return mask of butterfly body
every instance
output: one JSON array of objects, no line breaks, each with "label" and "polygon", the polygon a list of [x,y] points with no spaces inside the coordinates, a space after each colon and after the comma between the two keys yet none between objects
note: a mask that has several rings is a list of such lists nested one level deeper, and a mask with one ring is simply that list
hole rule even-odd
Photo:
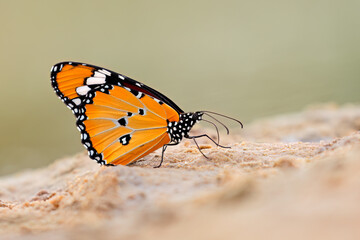
[{"label": "butterfly body", "polygon": [[179,143],[184,137],[187,138],[189,132],[192,128],[197,122],[202,120],[202,117],[203,113],[199,112],[190,112],[188,113],[184,113],[180,114],[180,116],[179,121],[169,122],[168,127],[168,132],[171,138],[171,142],[175,143]]},{"label": "butterfly body", "polygon": [[[75,62],[62,62],[53,66],[51,70],[51,82],[56,94],[72,111],[76,118],[77,127],[81,134],[81,141],[87,150],[90,158],[103,165],[127,165],[162,147],[161,166],[166,148],[170,145],[177,145],[183,138],[192,139],[202,154],[206,157],[199,147],[196,141],[197,138],[206,137],[216,145],[222,147],[219,143],[219,131],[215,123],[203,118],[204,114],[219,123],[229,132],[228,128],[212,115],[223,117],[238,122],[243,128],[242,122],[230,117],[209,111],[185,112],[166,96],[146,85],[126,76],[97,66]],[[198,121],[204,121],[213,125],[218,132],[218,143],[205,134],[194,136],[189,136],[189,132]]]},{"label": "butterfly body", "polygon": [[176,145],[184,138],[196,139],[188,134],[195,123],[201,120],[204,112],[193,112],[185,113],[172,101],[164,95],[153,89],[124,75],[102,68],[87,64],[74,62],[62,62],[53,66],[51,70],[51,83],[57,95],[72,111],[77,119],[77,127],[81,133],[81,141],[88,151],[89,157],[104,165],[126,165],[133,162],[162,147],[164,152],[168,145]]}]

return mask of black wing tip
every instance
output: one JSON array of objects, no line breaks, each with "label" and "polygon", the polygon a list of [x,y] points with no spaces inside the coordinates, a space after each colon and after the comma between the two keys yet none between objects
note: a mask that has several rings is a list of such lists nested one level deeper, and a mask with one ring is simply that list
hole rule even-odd
[{"label": "black wing tip", "polygon": [[51,67],[51,72],[57,72],[61,71],[62,66],[67,65],[71,65],[76,66],[80,65],[93,67],[95,68],[99,68],[99,67],[85,63],[81,62],[73,61],[61,61],[63,62],[59,62],[55,64]]},{"label": "black wing tip", "polygon": [[60,62],[59,62],[55,64],[54,65],[54,66],[64,64],[62,65],[66,64],[73,65],[85,64],[88,65],[85,63],[74,61],[62,61]]}]

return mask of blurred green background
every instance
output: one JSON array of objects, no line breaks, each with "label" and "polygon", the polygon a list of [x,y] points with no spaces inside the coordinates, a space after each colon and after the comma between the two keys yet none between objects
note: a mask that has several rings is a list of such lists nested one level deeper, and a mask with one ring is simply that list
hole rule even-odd
[{"label": "blurred green background", "polygon": [[360,74],[360,1],[303,0],[287,1],[278,0],[268,1],[233,0],[213,1],[75,1],[64,0],[60,1],[0,1],[1,16],[0,45],[1,95],[1,142],[0,175],[26,168],[43,166],[57,159],[83,150],[73,115],[57,97],[50,86],[49,72],[52,65],[63,60],[80,61],[108,68],[136,79],[166,94],[186,111],[199,110],[213,110],[241,119],[245,124],[256,118],[300,109],[309,104],[329,101],[338,103],[359,102]]}]

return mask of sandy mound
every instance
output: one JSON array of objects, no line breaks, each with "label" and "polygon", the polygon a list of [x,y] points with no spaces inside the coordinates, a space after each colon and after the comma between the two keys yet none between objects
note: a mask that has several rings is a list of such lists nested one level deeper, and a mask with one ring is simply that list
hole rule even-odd
[{"label": "sandy mound", "polygon": [[29,171],[0,178],[0,236],[5,239],[218,239],[262,239],[267,238],[302,239],[311,237],[317,239],[358,239],[360,235],[360,210],[359,206],[360,194],[360,106],[346,106],[339,108],[333,105],[310,108],[299,113],[261,120],[246,127],[241,135],[235,134],[222,140],[233,148],[229,149],[216,148],[207,141],[201,142],[202,151],[211,159],[204,159],[191,141],[186,141],[179,146],[168,148],[163,166],[159,169],[153,169],[160,161],[160,152],[155,152],[129,167],[100,167],[83,153],[70,158],[62,159],[43,169]]}]

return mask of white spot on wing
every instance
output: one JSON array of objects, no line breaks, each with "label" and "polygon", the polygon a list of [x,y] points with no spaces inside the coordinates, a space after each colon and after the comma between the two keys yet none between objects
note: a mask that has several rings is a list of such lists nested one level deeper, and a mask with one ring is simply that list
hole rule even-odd
[{"label": "white spot on wing", "polygon": [[95,77],[100,77],[105,78],[106,77],[105,74],[102,73],[98,71],[95,71],[94,76]]},{"label": "white spot on wing", "polygon": [[105,74],[105,75],[110,76],[111,74],[112,73],[104,69],[100,69],[102,70],[98,70],[98,72]]},{"label": "white spot on wing", "polygon": [[122,75],[118,75],[120,79],[125,80],[125,79]]},{"label": "white spot on wing", "polygon": [[105,81],[105,77],[101,78],[103,77],[90,77],[86,80],[86,84],[89,85],[103,84],[107,81]]},{"label": "white spot on wing", "polygon": [[75,98],[72,100],[76,105],[80,105],[81,103],[81,99],[79,98]]},{"label": "white spot on wing", "polygon": [[86,95],[91,89],[90,87],[86,86],[81,86],[77,88],[76,87],[76,92],[80,95]]}]

